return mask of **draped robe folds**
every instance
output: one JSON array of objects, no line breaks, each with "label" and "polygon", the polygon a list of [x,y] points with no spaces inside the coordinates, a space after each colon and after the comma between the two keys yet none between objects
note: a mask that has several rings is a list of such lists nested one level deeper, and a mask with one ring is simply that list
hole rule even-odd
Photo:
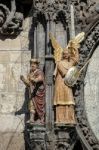
[{"label": "draped robe folds", "polygon": [[[33,77],[36,81],[37,82],[32,82],[31,80],[29,89],[30,93],[30,95],[29,93],[30,97],[30,100],[32,100],[33,106],[35,110],[38,115],[38,116],[40,119],[44,118],[45,112],[45,87],[44,76],[43,72],[39,69],[34,70],[36,71],[30,73],[28,76],[28,80],[29,80],[29,76]],[[39,81],[39,75],[42,79]]]},{"label": "draped robe folds", "polygon": [[77,59],[75,59],[76,61],[75,61],[72,59],[71,58],[68,62],[68,59],[64,59],[59,62],[58,62],[57,66],[56,77],[55,82],[54,99],[54,105],[56,109],[56,123],[74,124],[75,124],[76,120],[75,122],[75,115],[74,108],[75,104],[72,91],[72,88],[67,86],[68,85],[65,85],[64,81],[64,77],[69,69],[76,64],[76,63]]}]

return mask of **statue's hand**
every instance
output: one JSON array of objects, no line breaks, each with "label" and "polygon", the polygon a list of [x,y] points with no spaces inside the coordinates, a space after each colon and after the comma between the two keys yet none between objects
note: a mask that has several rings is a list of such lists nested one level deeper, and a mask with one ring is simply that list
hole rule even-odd
[{"label": "statue's hand", "polygon": [[30,76],[30,81],[35,82],[35,78],[31,77]]},{"label": "statue's hand", "polygon": [[29,75],[29,80],[31,81],[35,81],[35,77],[34,79],[33,75]]},{"label": "statue's hand", "polygon": [[20,75],[20,79],[23,81],[24,80],[24,76],[22,75]]}]

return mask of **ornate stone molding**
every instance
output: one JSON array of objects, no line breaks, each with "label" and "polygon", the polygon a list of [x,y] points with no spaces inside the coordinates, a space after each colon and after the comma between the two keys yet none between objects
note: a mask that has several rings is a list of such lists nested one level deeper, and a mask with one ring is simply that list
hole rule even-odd
[{"label": "ornate stone molding", "polygon": [[[54,21],[60,19],[56,17],[63,17],[63,19],[67,22],[68,22],[68,18],[70,13],[69,5],[66,4],[68,3],[64,0],[54,0],[50,1],[46,0],[40,0],[42,1],[38,0],[34,0],[33,8],[34,10],[34,17],[36,18],[39,13],[44,14],[44,15],[46,19],[46,20],[50,20]],[[58,15],[61,14],[61,16]]]},{"label": "ornate stone molding", "polygon": [[[76,30],[80,31],[81,30],[86,30],[86,26],[88,27],[90,23],[92,23],[95,18],[96,18],[98,11],[99,10],[97,10],[99,6],[98,5],[98,0],[97,2],[94,0],[87,0],[85,1],[81,0],[80,2],[77,0],[71,0],[71,2],[75,7],[75,16]],[[79,27],[78,25],[79,23]]]},{"label": "ornate stone molding", "polygon": [[28,145],[28,148],[26,149],[34,149],[32,148],[39,150],[41,149],[46,150],[46,149],[49,150],[66,150],[64,149],[72,150],[74,146],[77,139],[77,134],[75,134],[76,132],[74,127],[65,127],[67,126],[61,127],[57,127],[53,130],[49,132],[50,131],[47,131],[44,127],[40,127],[39,125],[35,127],[32,126],[28,127],[27,128],[27,129],[25,133],[25,138]]},{"label": "ornate stone molding", "polygon": [[[84,79],[86,72],[87,69],[85,69],[83,73],[81,75],[77,83],[74,88],[74,94],[76,102],[76,113],[78,122],[78,126],[80,127],[82,135],[82,138],[88,142],[88,148],[94,150],[98,150],[99,148],[99,141],[98,141],[93,133],[91,128],[90,127],[87,119],[85,110],[84,105],[84,92],[83,94],[84,86]],[[84,42],[82,45],[81,49],[80,50],[80,60],[79,65],[78,67],[80,68],[85,64],[86,60],[90,58],[92,55],[99,42],[99,21],[95,21],[95,22],[89,31],[90,32],[87,32],[85,41]]]}]

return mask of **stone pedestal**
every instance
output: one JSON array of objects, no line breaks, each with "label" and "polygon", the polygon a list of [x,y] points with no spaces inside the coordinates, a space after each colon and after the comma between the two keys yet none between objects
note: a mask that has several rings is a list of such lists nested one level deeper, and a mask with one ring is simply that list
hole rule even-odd
[{"label": "stone pedestal", "polygon": [[76,130],[74,126],[65,126],[67,125],[54,126],[56,127],[52,129],[54,130],[49,130],[48,132],[44,126],[36,125],[29,125],[27,126],[26,127],[26,133],[25,135],[27,139],[28,142],[29,140],[29,146],[27,142],[28,147],[27,150],[29,149],[33,149],[37,150],[41,149],[48,150],[59,150],[63,149],[61,150],[69,149],[71,150],[73,148],[77,138],[77,134],[76,136],[75,131]]}]

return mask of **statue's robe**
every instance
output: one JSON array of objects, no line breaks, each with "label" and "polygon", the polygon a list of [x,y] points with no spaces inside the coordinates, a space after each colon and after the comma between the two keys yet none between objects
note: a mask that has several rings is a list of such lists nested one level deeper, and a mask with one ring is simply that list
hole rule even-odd
[{"label": "statue's robe", "polygon": [[67,72],[72,66],[76,65],[76,64],[78,60],[78,52],[73,58],[72,56],[70,60],[66,59],[64,59],[59,62],[58,61],[57,68],[55,81],[54,98],[54,104],[56,111],[56,123],[74,124],[75,124],[76,120],[75,122],[75,114],[74,110],[75,104],[73,96],[72,88],[66,85],[65,86],[64,79],[64,78]]},{"label": "statue's robe", "polygon": [[[30,73],[28,76],[28,80],[29,80],[29,76],[30,76],[36,80],[36,82],[32,82],[31,80],[29,90],[30,95],[29,93],[30,97],[30,104],[29,102],[30,106],[29,107],[30,111],[33,111],[33,109],[35,110],[37,114],[39,119],[43,119],[45,114],[45,86],[44,75],[42,71],[43,70],[37,69],[35,71]],[[39,75],[41,79],[39,81]]]}]

